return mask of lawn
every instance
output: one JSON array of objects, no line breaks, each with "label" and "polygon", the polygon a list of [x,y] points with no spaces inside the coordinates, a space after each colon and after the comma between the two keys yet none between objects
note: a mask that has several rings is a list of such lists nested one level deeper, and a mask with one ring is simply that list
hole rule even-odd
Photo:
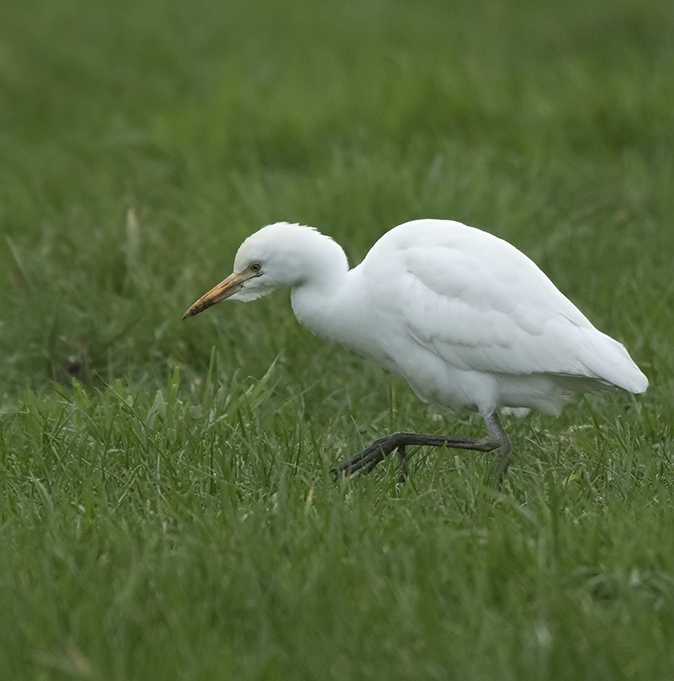
[{"label": "lawn", "polygon": [[[674,674],[674,278],[674,6],[670,0],[369,1],[2,0],[0,18],[0,679],[379,680],[671,679]],[[488,454],[417,450],[403,486],[393,459],[370,476],[332,481],[333,464],[394,429],[481,436],[482,420],[468,414],[444,414],[418,401],[405,383],[366,360],[314,337],[295,322],[286,291],[247,305],[228,303],[183,323],[180,316],[195,299],[228,274],[242,238],[271,221],[311,223],[340,242],[355,264],[386,229],[415,217],[449,217],[489,230],[527,252],[598,327],[624,343],[652,383],[647,394],[577,398],[558,419],[538,414],[504,421],[513,442],[514,463],[500,495],[493,494]]]}]

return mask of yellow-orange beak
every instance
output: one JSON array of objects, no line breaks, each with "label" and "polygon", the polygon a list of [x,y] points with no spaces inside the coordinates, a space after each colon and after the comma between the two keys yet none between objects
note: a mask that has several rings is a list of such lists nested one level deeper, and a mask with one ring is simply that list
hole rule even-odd
[{"label": "yellow-orange beak", "polygon": [[247,270],[243,272],[232,274],[209,291],[196,301],[186,312],[183,317],[183,320],[191,317],[228,298],[241,290],[244,282],[256,275]]}]

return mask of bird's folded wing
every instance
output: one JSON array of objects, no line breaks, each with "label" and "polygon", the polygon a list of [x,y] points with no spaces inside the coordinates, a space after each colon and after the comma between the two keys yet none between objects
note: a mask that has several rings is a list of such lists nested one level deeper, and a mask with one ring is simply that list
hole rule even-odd
[{"label": "bird's folded wing", "polygon": [[[517,251],[517,257],[499,260],[498,253],[491,257],[489,253],[473,254],[449,248],[423,249],[410,248],[399,254],[401,267],[394,287],[402,322],[416,340],[456,367],[495,373],[521,374],[542,373],[603,378],[597,367],[593,367],[591,358],[615,351],[615,346],[619,347],[620,361],[628,356],[621,345],[597,331],[575,306],[565,297],[533,262]],[[390,305],[394,296],[388,296]]]}]

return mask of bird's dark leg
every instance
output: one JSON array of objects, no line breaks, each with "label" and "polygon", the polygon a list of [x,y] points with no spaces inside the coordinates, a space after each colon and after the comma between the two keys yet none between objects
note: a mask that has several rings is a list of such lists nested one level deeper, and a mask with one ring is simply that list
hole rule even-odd
[{"label": "bird's dark leg", "polygon": [[511,445],[510,441],[496,413],[484,418],[489,432],[489,436],[495,439],[498,439],[500,443],[496,452],[496,459],[494,475],[496,491],[499,491],[504,480],[511,461],[510,457]]},{"label": "bird's dark leg", "polygon": [[412,445],[456,448],[483,452],[496,451],[496,488],[499,489],[507,471],[510,461],[509,455],[511,445],[496,413],[484,418],[489,434],[483,438],[465,438],[450,436],[442,436],[400,432],[378,439],[371,446],[330,470],[335,479],[341,474],[350,475],[357,472],[368,473],[391,452],[397,449],[401,465],[401,480],[407,476],[406,453],[405,446]]},{"label": "bird's dark leg", "polygon": [[400,470],[398,478],[398,482],[404,483],[406,479],[408,474],[407,457],[406,449],[404,445],[398,447],[397,451],[399,463]]}]

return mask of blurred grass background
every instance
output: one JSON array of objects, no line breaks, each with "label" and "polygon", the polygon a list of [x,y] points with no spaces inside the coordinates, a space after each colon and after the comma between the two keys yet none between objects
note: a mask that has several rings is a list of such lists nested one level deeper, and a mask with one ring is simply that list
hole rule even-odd
[{"label": "blurred grass background", "polygon": [[[668,0],[442,2],[438,0],[341,2],[117,0],[5,0],[0,8],[0,536],[0,677],[41,679],[536,678],[574,679],[669,678],[674,660],[674,591],[672,425],[674,194],[674,6]],[[249,306],[227,305],[183,324],[180,315],[198,296],[228,274],[239,241],[268,221],[287,220],[314,225],[339,240],[355,264],[386,229],[414,217],[454,218],[503,236],[531,256],[601,329],[624,341],[653,383],[645,398],[580,399],[557,420],[537,415],[507,424],[517,457],[501,504],[492,506],[488,459],[434,452],[417,455],[409,484],[397,487],[395,464],[370,477],[333,485],[327,473],[334,462],[391,429],[480,432],[468,415],[439,416],[374,365],[315,338],[297,325],[283,292]]]}]

